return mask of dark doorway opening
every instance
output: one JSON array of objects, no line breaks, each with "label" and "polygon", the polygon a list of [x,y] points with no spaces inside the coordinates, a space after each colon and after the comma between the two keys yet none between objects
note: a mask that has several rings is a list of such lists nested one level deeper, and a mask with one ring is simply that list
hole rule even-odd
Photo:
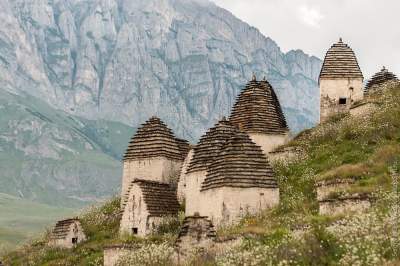
[{"label": "dark doorway opening", "polygon": [[138,228],[132,228],[133,235],[134,233],[135,235],[138,234]]},{"label": "dark doorway opening", "polygon": [[345,105],[347,103],[347,99],[345,98],[339,98],[339,104],[341,105]]},{"label": "dark doorway opening", "polygon": [[78,238],[72,238],[72,244],[77,244],[78,242]]}]

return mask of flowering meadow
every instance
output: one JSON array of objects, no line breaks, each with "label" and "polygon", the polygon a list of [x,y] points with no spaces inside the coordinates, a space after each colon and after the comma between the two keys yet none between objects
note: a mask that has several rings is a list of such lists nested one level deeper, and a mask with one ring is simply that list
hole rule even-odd
[{"label": "flowering meadow", "polygon": [[[372,111],[356,117],[344,114],[334,116],[328,121],[312,129],[303,132],[287,145],[295,147],[302,152],[295,161],[273,164],[280,190],[280,203],[278,207],[264,211],[255,216],[244,217],[238,224],[218,229],[217,235],[221,239],[236,239],[238,244],[232,245],[222,243],[222,248],[211,250],[188,259],[180,264],[187,265],[319,265],[367,266],[372,265],[400,265],[400,86],[386,88],[366,99],[374,106]],[[53,249],[46,246],[48,234],[26,245],[2,258],[6,265],[103,265],[103,246],[114,244],[134,244],[137,248],[131,253],[119,260],[118,266],[129,265],[175,265],[174,244],[183,216],[175,219],[168,218],[153,235],[143,239],[129,236],[119,236],[118,231],[120,218],[119,199],[115,198],[101,206],[86,209],[81,216],[83,226],[89,239],[72,250]],[[361,212],[344,212],[331,215],[320,215],[315,186],[317,182],[341,179],[355,180],[345,190],[343,195],[368,194],[374,200],[371,208]]]}]

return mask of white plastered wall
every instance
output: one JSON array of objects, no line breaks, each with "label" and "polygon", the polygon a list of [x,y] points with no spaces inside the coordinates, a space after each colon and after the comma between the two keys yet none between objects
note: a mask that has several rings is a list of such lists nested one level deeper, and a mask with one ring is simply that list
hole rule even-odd
[{"label": "white plastered wall", "polygon": [[248,134],[252,140],[254,142],[259,146],[261,147],[265,155],[269,155],[267,154],[272,151],[278,147],[283,145],[287,143],[289,139],[288,133],[282,134],[270,134],[252,133],[248,133]]},{"label": "white plastered wall", "polygon": [[147,207],[143,199],[143,195],[140,187],[136,184],[134,184],[131,189],[129,193],[127,204],[125,206],[121,220],[120,227],[120,233],[129,235],[133,234],[133,228],[137,228],[139,236],[144,236],[148,233],[147,226],[149,214]]},{"label": "white plastered wall", "polygon": [[[362,99],[364,94],[363,91],[364,87],[362,78],[350,79],[348,78],[343,79],[320,79],[320,94],[321,100],[320,121],[323,121],[333,113],[334,113],[334,110],[324,110],[330,107],[324,107],[323,99],[328,96],[332,100],[338,103],[340,98],[345,98],[349,101],[352,100],[353,102],[358,101]],[[348,106],[350,107],[351,101]],[[353,90],[349,89],[353,87]]]},{"label": "white plastered wall", "polygon": [[227,225],[238,222],[242,218],[249,214],[256,214],[263,210],[270,208],[279,204],[279,188],[241,188],[223,187],[221,188],[211,189],[201,192],[201,196],[199,200],[200,206],[200,215],[208,216],[215,226]]},{"label": "white plastered wall", "polygon": [[200,205],[201,201],[200,194],[201,185],[203,182],[206,176],[206,171],[197,171],[187,174],[186,178],[185,201],[185,215],[188,216],[193,216],[197,211],[198,213],[199,211],[200,215],[204,215],[200,212]]},{"label": "white plastered wall", "polygon": [[187,173],[186,173],[188,166],[190,163],[193,157],[193,153],[194,153],[193,149],[191,149],[188,154],[183,163],[179,177],[179,180],[177,190],[177,195],[179,203],[181,204],[185,201],[186,193],[186,183]]},{"label": "white plastered wall", "polygon": [[174,183],[179,176],[182,164],[182,161],[176,160],[171,160],[164,157],[157,157],[148,159],[140,160],[128,160],[124,161],[123,168],[122,186],[121,195],[122,199],[128,191],[130,185],[133,180],[138,179],[142,179],[167,183]]}]

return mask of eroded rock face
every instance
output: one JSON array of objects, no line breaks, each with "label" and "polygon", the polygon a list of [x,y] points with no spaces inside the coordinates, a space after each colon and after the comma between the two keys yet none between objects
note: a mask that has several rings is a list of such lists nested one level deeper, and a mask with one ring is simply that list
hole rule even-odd
[{"label": "eroded rock face", "polygon": [[318,119],[318,90],[316,81],[321,65],[320,59],[306,55],[297,49],[286,54],[282,53],[276,43],[228,12],[207,1],[157,0],[142,1],[136,0],[113,0],[21,1],[0,0],[0,20],[5,27],[0,28],[0,84],[10,91],[24,91],[44,99],[49,103],[70,113],[93,119],[101,118],[125,123],[136,126],[155,113],[172,126],[181,137],[194,140],[223,115],[227,115],[237,94],[254,72],[261,77],[265,75],[274,87],[287,114],[290,127],[296,130],[309,126]]},{"label": "eroded rock face", "polygon": [[117,191],[121,174],[120,158],[133,130],[152,115],[159,115],[178,135],[193,142],[221,117],[228,114],[235,97],[255,72],[260,79],[265,75],[276,90],[291,128],[298,129],[308,126],[318,118],[318,90],[316,81],[321,65],[321,61],[298,50],[284,54],[274,42],[226,11],[206,1],[176,0],[52,0],[0,0],[0,92],[0,151],[7,155],[0,165],[5,169],[0,175],[0,190],[21,197],[52,203],[67,204],[67,199],[87,202],[110,196]]}]

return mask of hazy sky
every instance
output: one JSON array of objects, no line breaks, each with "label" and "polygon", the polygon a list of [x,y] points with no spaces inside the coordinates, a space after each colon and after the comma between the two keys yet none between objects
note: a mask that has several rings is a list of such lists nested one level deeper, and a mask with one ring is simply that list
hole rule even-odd
[{"label": "hazy sky", "polygon": [[369,79],[371,75],[379,70],[384,65],[400,77],[400,0],[212,0],[219,5],[230,11],[236,16],[258,29],[265,35],[276,41],[283,51],[294,49],[301,49],[307,53],[323,59],[326,51],[332,43],[337,42],[340,37],[354,49],[365,78]]}]

